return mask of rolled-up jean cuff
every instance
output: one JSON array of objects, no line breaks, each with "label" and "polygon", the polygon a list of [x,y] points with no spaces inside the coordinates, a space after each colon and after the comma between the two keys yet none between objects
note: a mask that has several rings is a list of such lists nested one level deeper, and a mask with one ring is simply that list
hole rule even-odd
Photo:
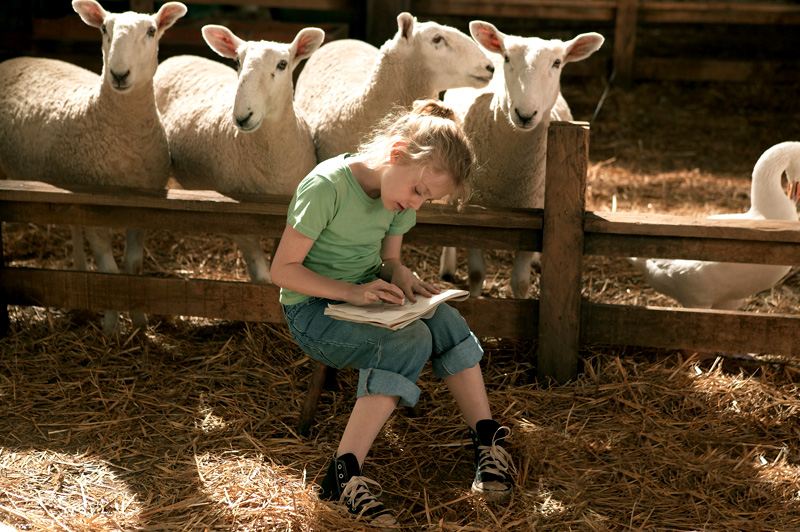
[{"label": "rolled-up jean cuff", "polygon": [[483,356],[483,350],[480,346],[479,342],[471,331],[469,337],[449,350],[436,357],[431,358],[432,367],[434,374],[437,378],[444,378],[461,372],[474,366],[479,363]]},{"label": "rolled-up jean cuff", "polygon": [[404,377],[396,373],[384,370],[373,368],[364,368],[359,371],[359,380],[358,385],[357,398],[369,395],[377,395],[400,396],[399,406],[404,406],[413,407],[418,402],[420,394],[420,390],[417,385]]}]

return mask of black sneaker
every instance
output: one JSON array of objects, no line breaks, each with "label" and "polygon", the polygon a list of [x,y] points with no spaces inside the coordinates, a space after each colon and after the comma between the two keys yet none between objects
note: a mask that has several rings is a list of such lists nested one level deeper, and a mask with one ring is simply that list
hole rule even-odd
[{"label": "black sneaker", "polygon": [[470,430],[475,450],[475,459],[476,473],[471,489],[473,493],[477,493],[497,502],[504,502],[511,496],[513,484],[509,471],[516,472],[511,457],[501,445],[506,437],[510,434],[510,429],[490,419],[478,421],[475,431]]},{"label": "black sneaker", "polygon": [[397,521],[391,513],[377,498],[370,490],[369,485],[377,487],[378,497],[380,493],[380,487],[378,483],[368,478],[362,476],[357,459],[351,452],[338,457],[333,456],[329,464],[327,473],[321,484],[320,498],[345,504],[349,512],[358,518],[362,518],[369,523],[378,527],[396,525]]}]

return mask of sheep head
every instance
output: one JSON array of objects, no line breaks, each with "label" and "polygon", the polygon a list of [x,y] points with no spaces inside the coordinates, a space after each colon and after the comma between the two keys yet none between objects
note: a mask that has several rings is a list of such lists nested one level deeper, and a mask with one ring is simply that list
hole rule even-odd
[{"label": "sheep head", "polygon": [[405,49],[408,57],[413,57],[413,68],[425,72],[430,78],[433,95],[448,89],[463,87],[482,88],[489,84],[495,67],[473,40],[459,30],[433,22],[418,23],[411,14],[405,12],[398,16],[398,32],[391,43],[395,46]]},{"label": "sheep head", "polygon": [[560,78],[563,66],[567,63],[582,60],[588,57],[602,45],[604,38],[598,33],[584,33],[567,42],[558,39],[546,40],[534,37],[520,37],[503,34],[493,24],[482,21],[471,21],[470,30],[473,37],[483,48],[494,56],[495,66],[503,69],[503,78],[495,81],[500,86],[495,92],[500,106],[515,129],[532,130],[549,117],[560,91]]},{"label": "sheep head", "polygon": [[177,2],[169,2],[163,5],[155,15],[151,15],[129,12],[116,14],[105,11],[99,3],[94,0],[73,0],[72,6],[86,24],[100,29],[102,33],[103,67],[102,78],[114,90],[120,92],[128,92],[138,85],[151,83],[158,65],[158,42],[164,32],[186,13],[187,9],[184,4]]},{"label": "sheep head", "polygon": [[324,31],[317,28],[303,28],[290,44],[267,41],[246,41],[239,38],[227,27],[216,25],[207,25],[202,28],[202,34],[208,45],[221,56],[236,60],[238,79],[235,99],[233,106],[233,120],[241,132],[255,132],[264,121],[278,121],[287,109],[293,109],[293,86],[292,73],[296,66],[318,49],[324,39]]}]

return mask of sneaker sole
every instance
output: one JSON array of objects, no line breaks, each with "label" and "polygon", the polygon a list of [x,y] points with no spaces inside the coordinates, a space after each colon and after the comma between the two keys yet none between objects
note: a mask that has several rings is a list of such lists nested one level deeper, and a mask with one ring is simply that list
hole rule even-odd
[{"label": "sneaker sole", "polygon": [[493,502],[506,502],[510,498],[512,489],[504,490],[490,490],[482,489],[478,487],[473,483],[471,488],[471,492],[476,495],[480,496]]}]

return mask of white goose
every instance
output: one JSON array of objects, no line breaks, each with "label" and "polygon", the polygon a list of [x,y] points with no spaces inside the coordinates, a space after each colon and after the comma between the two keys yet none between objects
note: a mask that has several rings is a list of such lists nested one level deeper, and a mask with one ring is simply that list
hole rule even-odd
[{"label": "white goose", "polygon": [[[649,283],[655,290],[675,299],[685,307],[696,308],[735,310],[741,307],[749,297],[770,288],[790,270],[790,266],[686,260],[628,258],[630,262],[646,276]],[[800,142],[783,142],[772,147],[763,153],[754,167],[751,188],[751,208],[745,213],[716,215],[708,218],[719,219],[767,220],[798,220],[796,204],[800,197]],[[782,185],[782,176],[785,171],[790,185],[788,197],[784,192]]]}]

